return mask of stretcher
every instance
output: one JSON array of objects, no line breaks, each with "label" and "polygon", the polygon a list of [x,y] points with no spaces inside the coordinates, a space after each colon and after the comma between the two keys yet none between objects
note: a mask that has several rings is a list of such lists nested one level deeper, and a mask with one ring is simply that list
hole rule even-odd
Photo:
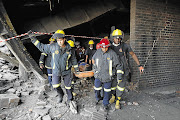
[{"label": "stretcher", "polygon": [[92,71],[84,71],[82,72],[77,72],[76,71],[75,76],[79,78],[92,77],[94,76],[94,72]]},{"label": "stretcher", "polygon": [[93,77],[94,76],[94,72],[91,70],[90,71],[91,67],[89,64],[88,64],[84,62],[83,62],[79,64],[79,72],[76,72],[74,73],[76,77],[81,78],[89,77]]}]

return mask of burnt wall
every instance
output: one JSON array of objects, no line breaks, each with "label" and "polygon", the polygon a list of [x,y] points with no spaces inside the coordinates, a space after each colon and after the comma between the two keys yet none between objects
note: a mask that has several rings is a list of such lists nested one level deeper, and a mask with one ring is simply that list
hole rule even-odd
[{"label": "burnt wall", "polygon": [[[142,65],[146,64],[145,65],[145,69],[144,74],[140,75],[137,66],[131,58],[133,76],[132,74],[132,81],[135,82],[140,81],[140,88],[150,88],[159,87],[176,84],[180,84],[180,15],[179,0],[131,0],[131,4],[130,27],[130,43],[134,51],[138,57]],[[152,49],[153,43],[155,40],[154,48]],[[148,58],[148,53],[152,54]],[[148,51],[152,50],[152,53]],[[147,64],[146,62],[147,59]]]}]

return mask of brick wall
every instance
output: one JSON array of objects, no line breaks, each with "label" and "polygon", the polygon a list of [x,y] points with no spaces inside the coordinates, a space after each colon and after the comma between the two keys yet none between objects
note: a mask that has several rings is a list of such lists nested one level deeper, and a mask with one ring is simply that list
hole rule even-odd
[{"label": "brick wall", "polygon": [[179,0],[131,0],[130,26],[130,44],[139,59],[141,64],[144,65],[149,52],[152,48],[154,40],[158,40],[157,41],[151,55],[146,63],[145,68],[144,74],[140,76],[137,66],[131,57],[130,63],[131,61],[133,75],[132,76],[132,81],[135,82],[140,81],[140,88],[147,88],[160,87],[175,84],[180,84],[180,6],[179,2],[175,2]]}]

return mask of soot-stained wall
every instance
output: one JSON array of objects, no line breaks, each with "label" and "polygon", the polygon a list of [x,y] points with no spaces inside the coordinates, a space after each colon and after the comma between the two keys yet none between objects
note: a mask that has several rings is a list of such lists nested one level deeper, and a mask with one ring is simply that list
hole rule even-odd
[{"label": "soot-stained wall", "polygon": [[[140,88],[150,88],[159,87],[176,84],[180,84],[180,13],[180,5],[178,0],[131,0],[130,31],[130,43],[134,51],[138,57],[142,65],[146,64],[145,65],[145,69],[144,74],[140,75],[137,66],[131,58],[133,76],[132,74],[132,81],[135,82],[140,81]],[[152,50],[152,47],[155,39],[154,49]],[[147,59],[149,52],[151,54],[148,59]],[[148,51],[153,50],[150,52]]]}]

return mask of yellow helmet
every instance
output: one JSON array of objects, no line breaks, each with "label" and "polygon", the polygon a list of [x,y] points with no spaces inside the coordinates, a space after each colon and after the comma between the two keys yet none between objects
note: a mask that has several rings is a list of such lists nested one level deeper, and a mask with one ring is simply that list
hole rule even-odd
[{"label": "yellow helmet", "polygon": [[118,29],[117,29],[112,32],[112,36],[115,38],[119,38],[123,39],[124,38],[124,34],[123,31],[122,31]]},{"label": "yellow helmet", "polygon": [[53,35],[52,37],[53,39],[64,38],[65,36],[65,32],[62,30],[57,30]]},{"label": "yellow helmet", "polygon": [[89,44],[94,44],[94,41],[92,40],[90,40],[88,44],[91,45]]},{"label": "yellow helmet", "polygon": [[50,37],[49,41],[55,41],[55,39],[51,38]]},{"label": "yellow helmet", "polygon": [[71,47],[75,47],[74,42],[75,41],[69,40],[67,41],[68,43]]}]

